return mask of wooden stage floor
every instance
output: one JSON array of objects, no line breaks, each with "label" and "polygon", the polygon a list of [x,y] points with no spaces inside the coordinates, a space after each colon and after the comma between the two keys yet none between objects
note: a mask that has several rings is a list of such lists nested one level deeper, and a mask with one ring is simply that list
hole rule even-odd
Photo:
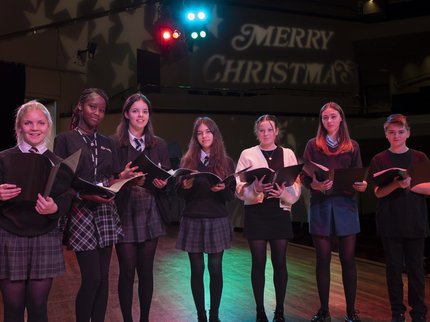
[{"label": "wooden stage floor", "polygon": [[[169,227],[168,234],[160,239],[154,269],[155,279],[154,296],[149,320],[156,322],[197,321],[189,283],[189,263],[187,253],[174,249],[177,227]],[[241,233],[236,232],[233,247],[225,252],[223,264],[224,272],[224,288],[220,311],[220,319],[224,322],[248,322],[255,321],[255,308],[250,279],[251,259],[247,244]],[[284,305],[287,321],[295,322],[308,321],[319,307],[314,271],[315,263],[313,248],[290,244],[288,250],[287,258],[289,277],[286,300]],[[385,281],[384,266],[378,263],[357,259],[358,279],[357,308],[363,321],[390,321],[390,314]],[[74,298],[80,283],[79,268],[73,252],[65,251],[67,274],[55,279],[49,302],[49,314],[50,322],[74,322]],[[332,321],[343,321],[345,305],[338,258],[335,253],[332,262],[330,306]],[[113,253],[110,272],[110,291],[108,308],[106,318],[107,322],[122,322],[117,293],[118,265],[116,255]],[[266,273],[266,283],[265,304],[269,319],[271,321],[275,304],[270,261],[268,259]],[[134,318],[138,321],[138,308],[137,291],[135,291],[134,306]],[[430,293],[430,278],[426,276],[426,292]],[[426,295],[427,305],[430,309],[430,296]],[[0,303],[0,316],[3,316],[3,308]],[[206,270],[205,282],[208,286],[208,275]],[[206,304],[209,300],[207,295]]]}]

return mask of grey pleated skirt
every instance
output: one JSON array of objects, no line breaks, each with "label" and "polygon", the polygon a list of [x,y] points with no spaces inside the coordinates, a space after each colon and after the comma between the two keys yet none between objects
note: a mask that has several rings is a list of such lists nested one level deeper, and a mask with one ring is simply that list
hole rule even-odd
[{"label": "grey pleated skirt", "polygon": [[51,278],[63,274],[65,271],[62,242],[62,234],[56,229],[48,233],[39,236],[31,237],[25,237],[12,234],[0,228],[0,279],[18,280],[37,279]]},{"label": "grey pleated skirt", "polygon": [[212,218],[192,218],[184,216],[182,217],[176,243],[176,248],[189,252],[217,253],[231,247],[233,236],[232,228],[228,217]]}]

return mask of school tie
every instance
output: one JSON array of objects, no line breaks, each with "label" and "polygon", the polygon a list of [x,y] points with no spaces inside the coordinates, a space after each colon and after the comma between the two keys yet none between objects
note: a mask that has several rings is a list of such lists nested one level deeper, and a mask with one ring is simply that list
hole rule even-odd
[{"label": "school tie", "polygon": [[208,166],[209,162],[209,156],[206,155],[204,159],[204,162],[203,162],[205,166]]},{"label": "school tie", "polygon": [[39,152],[37,148],[32,146],[28,151],[30,152],[28,153],[38,153]]},{"label": "school tie", "polygon": [[143,150],[143,146],[142,143],[143,143],[142,139],[140,139],[134,138],[135,145],[135,149],[140,152]]}]

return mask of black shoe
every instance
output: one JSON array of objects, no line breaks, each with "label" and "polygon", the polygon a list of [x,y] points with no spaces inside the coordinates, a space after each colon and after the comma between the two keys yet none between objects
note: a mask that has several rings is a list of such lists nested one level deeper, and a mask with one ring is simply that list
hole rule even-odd
[{"label": "black shoe", "polygon": [[392,317],[391,322],[404,322],[406,321],[405,317],[406,316],[402,313],[398,314],[393,314]]},{"label": "black shoe", "polygon": [[273,322],[285,322],[284,314],[283,311],[279,310],[275,310],[274,315]]},{"label": "black shoe", "polygon": [[322,309],[319,309],[317,313],[312,317],[311,322],[331,322],[331,319],[330,312]]},{"label": "black shoe", "polygon": [[198,312],[197,314],[198,320],[198,322],[207,322],[207,318],[206,311],[202,312]]},{"label": "black shoe", "polygon": [[356,310],[351,314],[349,314],[345,315],[345,317],[344,321],[347,322],[361,322],[361,321],[358,315],[359,312]]},{"label": "black shoe", "polygon": [[268,318],[267,317],[264,308],[263,310],[257,311],[256,318],[256,322],[268,322]]},{"label": "black shoe", "polygon": [[220,322],[219,318],[218,311],[215,312],[215,311],[210,310],[209,313],[209,322]]}]

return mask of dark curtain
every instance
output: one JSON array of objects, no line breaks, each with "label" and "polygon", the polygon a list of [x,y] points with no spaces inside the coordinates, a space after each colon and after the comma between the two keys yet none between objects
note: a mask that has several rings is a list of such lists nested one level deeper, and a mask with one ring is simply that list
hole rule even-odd
[{"label": "dark curtain", "polygon": [[20,64],[0,61],[0,97],[2,98],[2,102],[0,106],[0,118],[1,122],[0,131],[0,151],[11,147],[15,145],[14,126],[15,109],[24,102],[25,94],[25,64]]}]

